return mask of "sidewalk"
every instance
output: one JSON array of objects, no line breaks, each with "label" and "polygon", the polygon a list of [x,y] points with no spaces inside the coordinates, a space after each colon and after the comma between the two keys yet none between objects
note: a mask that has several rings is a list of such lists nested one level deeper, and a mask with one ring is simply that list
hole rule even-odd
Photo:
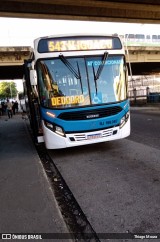
[{"label": "sidewalk", "polygon": [[[0,233],[68,233],[67,228],[59,211],[59,209],[42,166],[41,162],[27,130],[25,120],[23,120],[21,114],[16,114],[10,119],[6,116],[0,116]],[[56,241],[52,239],[48,241]]]}]

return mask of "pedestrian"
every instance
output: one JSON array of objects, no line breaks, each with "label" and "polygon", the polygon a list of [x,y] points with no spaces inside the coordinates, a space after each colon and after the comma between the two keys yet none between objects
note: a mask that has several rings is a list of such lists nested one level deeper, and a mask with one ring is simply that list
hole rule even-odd
[{"label": "pedestrian", "polygon": [[16,110],[15,102],[12,101],[12,111],[15,116],[15,108]]},{"label": "pedestrian", "polygon": [[2,106],[2,113],[3,115],[6,114],[6,104],[3,100],[3,102],[1,102]]},{"label": "pedestrian", "polygon": [[12,104],[8,99],[6,105],[7,103],[7,113],[9,118],[12,118]]},{"label": "pedestrian", "polygon": [[15,110],[17,114],[18,112],[18,102],[16,100],[14,104],[15,104]]}]

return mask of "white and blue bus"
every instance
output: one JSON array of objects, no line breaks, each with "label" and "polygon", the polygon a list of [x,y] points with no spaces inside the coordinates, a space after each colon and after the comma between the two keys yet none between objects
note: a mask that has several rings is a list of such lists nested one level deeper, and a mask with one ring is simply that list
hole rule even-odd
[{"label": "white and blue bus", "polygon": [[29,107],[29,112],[30,122],[33,130],[34,136],[38,142],[45,142],[46,149],[56,149],[90,144],[115,140],[127,137],[130,133],[130,108],[127,93],[127,86],[128,82],[127,75],[127,67],[124,48],[118,36],[106,35],[65,35],[60,36],[54,36],[38,38],[34,42],[33,57],[25,63],[25,82]]}]

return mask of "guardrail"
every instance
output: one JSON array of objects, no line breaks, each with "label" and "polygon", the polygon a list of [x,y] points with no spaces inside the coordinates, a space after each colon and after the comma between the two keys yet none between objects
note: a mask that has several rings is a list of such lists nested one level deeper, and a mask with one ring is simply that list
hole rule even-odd
[{"label": "guardrail", "polygon": [[138,89],[138,91],[135,87],[134,89],[129,91],[128,94],[131,104],[139,104],[156,103],[160,103],[160,92],[150,92],[149,88],[148,87],[145,89]]}]

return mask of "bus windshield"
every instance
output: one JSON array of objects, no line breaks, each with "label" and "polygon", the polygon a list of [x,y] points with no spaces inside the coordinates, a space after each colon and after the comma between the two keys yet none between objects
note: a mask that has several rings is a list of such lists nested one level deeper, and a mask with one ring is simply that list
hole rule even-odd
[{"label": "bus windshield", "polygon": [[[108,55],[103,63],[104,58],[102,54],[98,56],[82,56],[66,57],[60,56],[59,58],[45,59],[40,59],[37,63],[38,81],[38,85],[40,96],[41,103],[44,107],[53,108],[61,108],[80,107],[90,105],[105,104],[122,101],[127,98],[127,84],[125,70],[124,55]],[[102,65],[103,65],[102,71],[97,75],[97,73]],[[96,75],[98,78],[95,78]]]}]

